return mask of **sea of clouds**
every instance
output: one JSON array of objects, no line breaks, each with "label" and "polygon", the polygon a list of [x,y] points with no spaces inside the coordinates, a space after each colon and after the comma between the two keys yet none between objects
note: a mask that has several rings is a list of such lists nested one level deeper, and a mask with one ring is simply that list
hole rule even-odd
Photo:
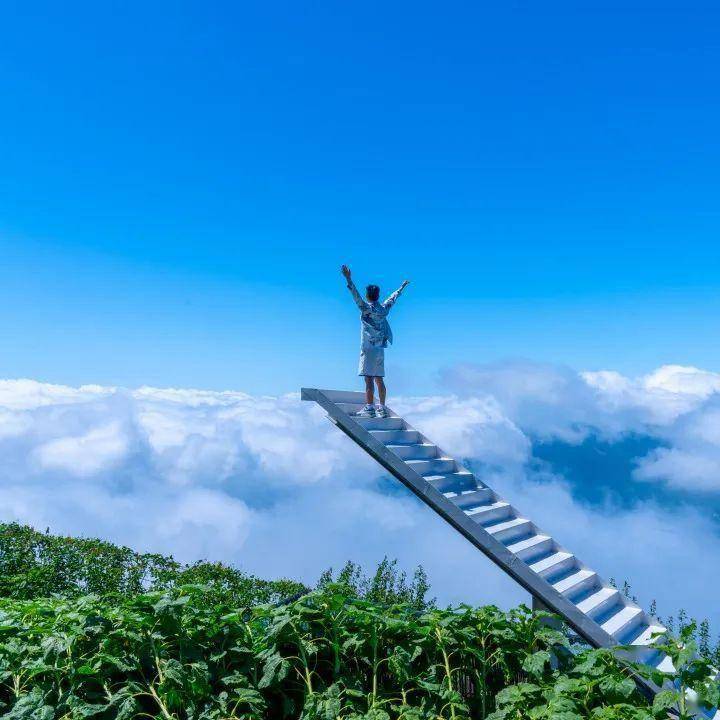
[{"label": "sea of clouds", "polygon": [[[441,602],[494,602],[505,607],[528,598],[481,555],[382,471],[327,420],[319,408],[292,395],[273,397],[189,389],[69,387],[24,380],[0,380],[0,521],[13,520],[61,533],[101,537],[142,550],[169,553],[186,562],[204,558],[229,562],[265,577],[288,576],[312,582],[328,566],[338,567],[351,558],[370,567],[388,554],[408,569],[422,562]],[[563,367],[517,362],[494,365],[463,365],[446,370],[441,380],[447,392],[437,396],[393,398],[392,406],[449,453],[470,460],[482,478],[603,575],[630,580],[642,604],[655,598],[666,615],[683,606],[692,614],[720,623],[718,607],[720,526],[716,512],[720,496],[720,374],[689,367],[667,366],[633,379],[611,371],[579,373]],[[586,502],[555,467],[533,461],[535,444],[550,441],[576,446],[593,436],[611,444],[632,434],[654,438],[654,448],[634,459],[627,493],[643,487],[643,500],[629,504],[616,502],[611,492],[601,504]]]}]

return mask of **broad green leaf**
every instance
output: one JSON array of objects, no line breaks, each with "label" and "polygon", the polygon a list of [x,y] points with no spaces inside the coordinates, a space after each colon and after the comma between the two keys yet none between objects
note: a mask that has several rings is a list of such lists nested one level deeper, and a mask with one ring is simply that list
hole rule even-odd
[{"label": "broad green leaf", "polygon": [[541,677],[543,674],[546,666],[550,663],[551,657],[549,652],[542,650],[543,651],[538,651],[526,657],[522,664],[522,668],[531,675],[535,677]]}]

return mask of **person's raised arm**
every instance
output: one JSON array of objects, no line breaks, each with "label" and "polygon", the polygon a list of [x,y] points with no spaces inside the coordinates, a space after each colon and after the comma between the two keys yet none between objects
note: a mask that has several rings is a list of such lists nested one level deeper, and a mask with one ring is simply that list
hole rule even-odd
[{"label": "person's raised arm", "polygon": [[391,294],[383,303],[384,307],[388,308],[392,307],[401,294],[405,288],[409,284],[409,280],[405,280],[398,289]]},{"label": "person's raised arm", "polygon": [[350,291],[355,302],[359,309],[364,310],[366,303],[360,295],[351,277],[351,271],[347,265],[342,265],[341,272],[346,279],[348,288]]}]

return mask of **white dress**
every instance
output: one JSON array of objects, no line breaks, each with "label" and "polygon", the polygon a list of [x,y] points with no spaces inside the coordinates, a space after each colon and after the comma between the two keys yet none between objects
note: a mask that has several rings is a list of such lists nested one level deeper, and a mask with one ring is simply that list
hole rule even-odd
[{"label": "white dress", "polygon": [[390,310],[402,291],[402,287],[395,291],[382,303],[378,301],[368,302],[360,295],[351,279],[348,279],[348,287],[356,304],[361,312],[361,346],[358,372],[359,376],[384,377],[384,349],[394,339],[387,318]]}]

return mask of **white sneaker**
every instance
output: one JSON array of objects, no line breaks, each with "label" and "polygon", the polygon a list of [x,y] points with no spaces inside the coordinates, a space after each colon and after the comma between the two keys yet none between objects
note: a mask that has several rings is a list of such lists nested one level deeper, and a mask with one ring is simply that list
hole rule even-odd
[{"label": "white sneaker", "polygon": [[389,414],[385,406],[381,405],[378,405],[376,409],[376,416],[380,418],[386,418],[390,415]]},{"label": "white sneaker", "polygon": [[363,409],[353,414],[357,417],[364,417],[369,418],[376,417],[376,413],[375,408],[371,405],[366,405]]}]

